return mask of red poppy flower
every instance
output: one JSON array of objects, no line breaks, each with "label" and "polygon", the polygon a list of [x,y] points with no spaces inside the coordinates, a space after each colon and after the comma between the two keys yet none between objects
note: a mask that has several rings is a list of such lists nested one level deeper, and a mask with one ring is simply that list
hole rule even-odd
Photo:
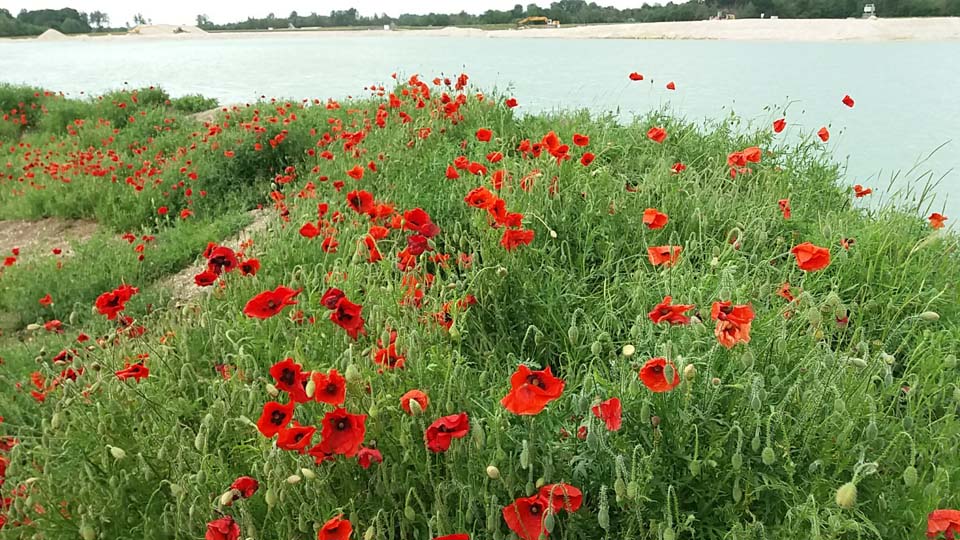
[{"label": "red poppy flower", "polygon": [[357,455],[358,464],[365,470],[369,468],[373,462],[382,463],[383,459],[381,452],[376,449],[364,447],[360,449]]},{"label": "red poppy flower", "polygon": [[667,214],[661,212],[654,208],[648,208],[644,211],[643,218],[643,222],[649,229],[653,230],[662,228],[667,224],[668,220]]},{"label": "red poppy flower", "polygon": [[265,404],[262,412],[257,422],[258,429],[265,437],[270,438],[276,435],[292,421],[295,404],[293,400],[284,406],[277,402],[271,401]]},{"label": "red poppy flower", "polygon": [[775,120],[773,124],[773,129],[775,133],[780,133],[785,129],[786,125],[786,121],[783,117],[782,119]]},{"label": "red poppy flower", "polygon": [[243,312],[247,317],[263,319],[267,319],[280,313],[285,307],[298,304],[294,299],[301,291],[291,289],[285,286],[279,286],[272,291],[265,291],[253,297],[244,307]]},{"label": "red poppy flower", "polygon": [[746,343],[750,343],[750,335],[751,323],[741,323],[730,320],[718,320],[716,324],[714,332],[717,339],[723,346],[729,349],[741,342]]},{"label": "red poppy flower", "polygon": [[518,100],[515,98],[507,98],[505,101],[505,105],[509,108],[513,108],[518,106]]},{"label": "red poppy flower", "polygon": [[269,369],[269,373],[275,381],[275,385],[278,389],[289,393],[294,391],[301,386],[301,380],[305,378],[301,365],[297,363],[291,358],[287,358],[276,363]]},{"label": "red poppy flower", "polygon": [[460,178],[460,175],[456,168],[452,165],[448,165],[446,171],[445,176],[448,180],[452,180]]},{"label": "red poppy flower", "polygon": [[312,426],[302,426],[294,420],[291,427],[281,429],[278,433],[277,447],[284,450],[298,451],[303,454],[307,446],[309,446],[313,436],[317,429]]},{"label": "red poppy flower", "polygon": [[429,404],[429,397],[423,391],[416,389],[414,389],[407,392],[401,396],[400,401],[401,408],[408,414],[412,416],[413,412],[410,406],[410,401],[416,401],[419,406],[421,412],[426,411]]},{"label": "red poppy flower", "polygon": [[325,237],[321,243],[321,250],[326,253],[336,253],[338,248],[339,244],[335,237],[329,236]]},{"label": "red poppy flower", "polygon": [[960,538],[960,510],[944,509],[939,509],[932,512],[928,515],[928,520],[926,536],[929,538],[934,538],[939,537],[940,533],[944,533],[945,537],[949,540],[956,538]]},{"label": "red poppy flower", "polygon": [[255,276],[258,271],[260,267],[260,263],[258,259],[252,258],[251,259],[247,259],[240,263],[239,268],[241,275],[246,276]]},{"label": "red poppy flower", "polygon": [[860,184],[856,184],[853,189],[856,198],[860,198],[872,194],[873,190],[871,188],[865,189]]},{"label": "red poppy flower", "polygon": [[475,208],[486,209],[490,208],[498,199],[497,196],[484,187],[477,187],[468,193],[464,200],[468,205]]},{"label": "red poppy flower", "polygon": [[414,209],[404,212],[403,216],[404,222],[404,229],[416,231],[429,238],[436,236],[441,230],[432,221],[429,215],[425,211],[420,208],[414,208]]},{"label": "red poppy flower", "polygon": [[640,81],[644,80],[644,76],[641,74],[637,72],[631,72],[628,77],[632,81]]},{"label": "red poppy flower", "polygon": [[687,169],[686,165],[681,162],[677,162],[670,169],[673,174],[678,174]]},{"label": "red poppy flower", "polygon": [[850,108],[853,108],[855,103],[853,99],[850,95],[845,95],[842,100],[843,104]]},{"label": "red poppy flower", "polygon": [[582,157],[580,161],[581,165],[585,167],[590,165],[594,161],[595,157],[594,153],[589,152],[585,152]]},{"label": "red poppy flower", "polygon": [[807,271],[818,271],[827,267],[830,263],[830,254],[829,249],[816,246],[809,242],[805,242],[794,247],[791,251],[796,258],[798,267],[802,270]]},{"label": "red poppy flower", "polygon": [[695,307],[695,305],[684,305],[680,304],[676,305],[671,304],[672,296],[665,296],[662,302],[655,306],[648,316],[653,323],[658,324],[665,321],[672,325],[682,325],[690,323],[690,318],[684,314]]},{"label": "red poppy flower", "polygon": [[557,399],[562,394],[565,384],[564,380],[554,377],[549,366],[539,371],[532,371],[528,366],[521,364],[510,379],[511,391],[501,400],[501,404],[510,412],[520,415],[535,415],[542,411],[550,401]]},{"label": "red poppy flower", "polygon": [[348,193],[346,197],[348,206],[356,212],[360,214],[368,214],[372,211],[374,204],[374,199],[372,194],[364,190],[355,190]]},{"label": "red poppy flower", "polygon": [[358,335],[366,332],[364,326],[364,320],[362,316],[362,306],[353,303],[344,297],[339,300],[330,316],[330,320],[345,330],[352,339],[357,339]]},{"label": "red poppy flower", "polygon": [[789,199],[778,199],[778,205],[782,213],[785,220],[791,219],[791,209]]},{"label": "red poppy flower", "polygon": [[241,532],[239,525],[234,520],[233,516],[225,516],[207,523],[207,530],[205,536],[205,540],[236,540],[240,538]]},{"label": "red poppy flower", "polygon": [[348,458],[352,457],[357,454],[364,440],[366,431],[365,423],[366,415],[356,415],[348,413],[345,409],[337,407],[334,411],[326,413],[322,422],[322,427],[320,447],[325,453],[336,454],[341,454]]},{"label": "red poppy flower", "polygon": [[657,246],[647,248],[649,261],[655,266],[662,265],[668,267],[676,263],[682,251],[682,246]]},{"label": "red poppy flower", "polygon": [[823,142],[827,142],[829,140],[830,136],[829,130],[825,127],[821,127],[819,131],[818,129],[817,135]]},{"label": "red poppy flower", "polygon": [[647,133],[648,138],[653,141],[657,143],[661,143],[665,140],[667,136],[667,132],[661,127],[651,127]]},{"label": "red poppy flower", "polygon": [[621,428],[622,414],[622,408],[619,398],[613,397],[591,408],[594,415],[599,419],[605,422],[606,426],[609,431],[617,431]]},{"label": "red poppy flower", "polygon": [[513,503],[503,508],[502,513],[504,520],[510,529],[523,540],[540,540],[541,536],[548,534],[543,525],[544,512],[549,508],[539,493],[530,497],[517,498]]},{"label": "red poppy flower", "polygon": [[305,238],[312,239],[319,235],[320,232],[316,225],[312,222],[306,222],[299,230],[299,234]]},{"label": "red poppy flower", "polygon": [[752,163],[760,163],[762,156],[762,152],[759,147],[749,147],[741,151],[745,161]]},{"label": "red poppy flower", "polygon": [[456,533],[458,534],[453,534],[436,537],[433,538],[433,540],[470,540],[469,534],[463,533]]},{"label": "red poppy flower", "polygon": [[157,209],[158,216],[159,215],[163,216],[168,214],[170,209],[166,206],[162,206]]},{"label": "red poppy flower", "polygon": [[666,89],[671,90],[675,90],[676,88],[676,86],[674,82],[673,81],[666,83]]},{"label": "red poppy flower", "polygon": [[363,178],[365,170],[362,166],[358,164],[346,172],[347,175],[356,180],[360,180]]},{"label": "red poppy flower", "polygon": [[43,297],[39,300],[39,304],[43,306],[49,306],[53,304],[53,300],[50,294],[48,293]]},{"label": "red poppy flower", "polygon": [[257,480],[248,476],[240,476],[230,485],[230,489],[236,489],[239,493],[240,497],[245,498],[249,498],[259,489],[259,484]]},{"label": "red poppy flower", "polygon": [[349,540],[353,530],[351,522],[343,517],[343,513],[325,522],[317,534],[317,540]]},{"label": "red poppy flower", "polygon": [[207,269],[199,273],[194,276],[194,281],[197,286],[201,287],[205,287],[213,285],[217,281],[218,275],[209,269]]},{"label": "red poppy flower", "polygon": [[95,305],[99,313],[106,315],[108,320],[115,320],[118,314],[125,309],[125,304],[132,296],[138,292],[138,288],[127,285],[122,285],[115,290],[101,294],[95,301]]},{"label": "red poppy flower", "polygon": [[573,144],[580,147],[584,147],[590,144],[590,140],[589,136],[577,133],[575,133],[572,138]]},{"label": "red poppy flower", "polygon": [[345,296],[344,292],[339,289],[333,287],[329,287],[320,300],[321,305],[331,310],[336,309],[337,303]]},{"label": "red poppy flower", "polygon": [[340,375],[336,369],[331,369],[327,375],[321,372],[313,372],[312,377],[316,388],[314,397],[316,401],[336,406],[341,404],[345,401],[346,381],[344,377]]},{"label": "red poppy flower", "polygon": [[711,309],[711,317],[713,320],[728,321],[741,324],[751,323],[755,316],[753,309],[749,304],[743,305],[734,305],[729,301],[717,301],[712,304]]},{"label": "red poppy flower", "polygon": [[126,380],[132,377],[137,383],[149,376],[149,369],[141,362],[132,364],[126,363],[125,368],[115,372],[116,377],[120,380]]},{"label": "red poppy flower", "polygon": [[[675,366],[664,358],[652,358],[646,362],[639,372],[639,378],[647,388],[654,392],[660,393],[669,391],[676,387],[680,381],[679,376],[676,372]],[[665,373],[665,369],[668,364],[671,367],[673,372],[672,380],[668,380]]]},{"label": "red poppy flower", "polygon": [[552,484],[542,486],[539,491],[539,495],[543,501],[548,502],[555,513],[561,510],[565,510],[569,512],[576,512],[582,505],[582,492],[577,488],[571,485],[562,483]]},{"label": "red poppy flower", "polygon": [[442,417],[433,422],[427,429],[424,434],[427,449],[432,452],[437,453],[444,452],[448,450],[453,439],[465,437],[469,430],[469,419],[467,413],[461,411],[461,413]]},{"label": "red poppy flower", "polygon": [[933,229],[939,229],[944,227],[944,222],[949,218],[937,212],[931,214],[928,218],[930,224]]},{"label": "red poppy flower", "polygon": [[507,251],[511,251],[521,245],[529,245],[534,238],[535,234],[534,230],[516,229],[505,229],[500,243]]},{"label": "red poppy flower", "polygon": [[490,129],[485,128],[481,128],[477,130],[476,135],[477,140],[481,142],[488,142],[491,140],[493,133]]},{"label": "red poppy flower", "polygon": [[233,249],[225,246],[217,246],[210,251],[208,258],[208,269],[212,271],[218,275],[224,272],[230,272],[238,266],[239,262]]}]

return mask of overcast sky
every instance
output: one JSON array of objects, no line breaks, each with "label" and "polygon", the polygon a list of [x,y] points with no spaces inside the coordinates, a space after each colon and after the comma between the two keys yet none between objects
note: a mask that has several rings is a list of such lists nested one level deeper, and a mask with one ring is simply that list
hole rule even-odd
[{"label": "overcast sky", "polygon": [[[308,14],[314,11],[323,15],[333,10],[355,7],[364,15],[384,12],[394,17],[402,13],[449,13],[463,11],[479,13],[489,9],[511,9],[516,3],[529,4],[531,0],[410,0],[406,1],[388,0],[326,0],[322,1],[284,0],[272,0],[265,2],[226,0],[149,0],[142,2],[127,0],[0,0],[0,7],[8,9],[14,15],[22,9],[61,8],[68,5],[82,12],[101,11],[110,15],[112,26],[121,26],[132,19],[134,14],[139,12],[155,23],[181,24],[194,23],[197,14],[205,14],[217,23],[230,22],[245,19],[249,16],[264,17],[271,11],[278,17],[285,17],[294,10],[301,14]],[[620,8],[641,6],[645,0],[596,0],[601,6],[612,5]],[[548,6],[551,0],[532,0],[541,6]],[[646,0],[647,3],[663,3],[657,0]]]}]

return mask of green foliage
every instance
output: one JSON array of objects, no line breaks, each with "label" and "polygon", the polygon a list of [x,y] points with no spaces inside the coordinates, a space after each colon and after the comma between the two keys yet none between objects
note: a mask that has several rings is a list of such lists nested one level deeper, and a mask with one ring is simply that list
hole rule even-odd
[{"label": "green foliage", "polygon": [[213,98],[208,98],[198,94],[192,94],[179,97],[171,100],[171,106],[176,110],[185,113],[197,113],[207,111],[218,107],[218,101]]}]

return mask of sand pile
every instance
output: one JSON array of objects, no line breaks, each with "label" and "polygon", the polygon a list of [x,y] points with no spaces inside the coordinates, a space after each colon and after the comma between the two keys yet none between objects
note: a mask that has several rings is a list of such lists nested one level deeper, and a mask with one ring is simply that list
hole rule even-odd
[{"label": "sand pile", "polygon": [[60,41],[69,40],[70,38],[64,34],[54,29],[48,29],[36,38],[37,40],[46,41]]},{"label": "sand pile", "polygon": [[138,25],[129,31],[130,34],[149,36],[160,35],[189,34],[206,34],[207,32],[196,26],[190,25],[180,25],[159,24],[155,25]]}]

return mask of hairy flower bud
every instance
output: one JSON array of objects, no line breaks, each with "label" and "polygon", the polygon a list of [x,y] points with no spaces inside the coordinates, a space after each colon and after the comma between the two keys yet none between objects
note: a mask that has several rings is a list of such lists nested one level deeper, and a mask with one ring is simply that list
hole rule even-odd
[{"label": "hairy flower bud", "polygon": [[855,506],[857,498],[857,486],[852,482],[848,482],[840,487],[836,492],[835,499],[838,506],[845,509],[849,509]]}]

